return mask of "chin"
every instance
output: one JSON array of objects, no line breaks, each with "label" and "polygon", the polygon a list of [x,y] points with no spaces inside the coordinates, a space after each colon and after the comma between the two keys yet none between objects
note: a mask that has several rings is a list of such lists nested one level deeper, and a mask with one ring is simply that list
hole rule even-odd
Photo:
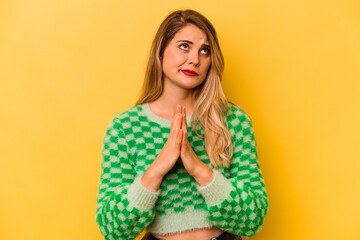
[{"label": "chin", "polygon": [[201,85],[202,82],[183,82],[183,83],[179,85],[183,88],[189,89],[193,89],[200,85]]}]

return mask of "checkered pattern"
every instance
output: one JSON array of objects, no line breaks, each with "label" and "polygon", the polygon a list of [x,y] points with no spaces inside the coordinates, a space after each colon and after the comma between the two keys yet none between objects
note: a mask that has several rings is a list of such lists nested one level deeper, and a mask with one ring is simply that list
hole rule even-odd
[{"label": "checkered pattern", "polygon": [[[234,154],[229,168],[222,167],[215,169],[211,166],[205,150],[203,139],[199,138],[192,129],[188,126],[189,141],[198,157],[217,173],[212,183],[206,188],[201,189],[192,176],[187,173],[180,159],[169,173],[165,176],[158,192],[147,192],[138,180],[154,160],[163,147],[170,133],[170,127],[154,121],[149,120],[148,116],[144,113],[142,105],[137,105],[118,115],[109,123],[103,140],[100,179],[96,210],[96,221],[105,239],[133,239],[155,220],[155,214],[162,217],[171,216],[187,212],[205,211],[211,224],[231,233],[248,237],[255,235],[261,228],[269,207],[267,193],[257,157],[256,146],[254,132],[250,119],[244,111],[230,103],[231,111],[227,116],[227,122],[234,145]],[[204,130],[198,126],[198,133],[203,136]],[[135,200],[135,196],[140,196],[147,201]]]}]

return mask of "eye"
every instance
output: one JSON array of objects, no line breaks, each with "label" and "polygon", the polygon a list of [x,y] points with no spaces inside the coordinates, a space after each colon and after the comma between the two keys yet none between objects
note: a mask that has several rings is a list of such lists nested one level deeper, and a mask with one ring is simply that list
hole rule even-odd
[{"label": "eye", "polygon": [[189,49],[188,48],[188,44],[184,43],[183,43],[179,45],[179,48],[185,50]]},{"label": "eye", "polygon": [[210,49],[208,48],[204,48],[203,47],[202,52],[203,50],[205,55],[209,55],[210,53]]}]

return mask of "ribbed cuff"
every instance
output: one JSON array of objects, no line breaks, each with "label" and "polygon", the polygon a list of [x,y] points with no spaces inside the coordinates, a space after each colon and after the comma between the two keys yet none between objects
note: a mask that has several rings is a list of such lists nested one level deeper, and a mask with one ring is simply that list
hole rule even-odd
[{"label": "ribbed cuff", "polygon": [[152,191],[146,188],[142,185],[140,180],[142,176],[138,176],[130,186],[127,193],[128,199],[131,205],[140,210],[147,211],[152,210],[160,194],[160,189],[157,191]]},{"label": "ribbed cuff", "polygon": [[212,169],[214,173],[213,175],[213,179],[207,185],[203,186],[197,186],[198,191],[201,193],[205,200],[208,205],[215,205],[221,202],[226,198],[228,197],[233,186],[229,180],[223,176],[221,172],[216,169]]}]

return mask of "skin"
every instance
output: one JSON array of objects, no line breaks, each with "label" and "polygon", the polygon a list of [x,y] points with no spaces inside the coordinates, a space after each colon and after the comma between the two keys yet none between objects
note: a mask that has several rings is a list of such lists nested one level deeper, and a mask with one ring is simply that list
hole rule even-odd
[{"label": "skin", "polygon": [[[193,105],[191,98],[193,89],[198,86],[204,81],[210,66],[211,61],[210,48],[205,45],[209,45],[206,34],[200,29],[192,24],[188,24],[178,31],[166,47],[162,59],[162,64],[164,81],[164,90],[161,96],[156,100],[149,103],[151,110],[159,116],[167,119],[171,119],[170,135],[159,154],[142,177],[141,182],[144,186],[150,190],[155,191],[159,189],[164,176],[172,169],[179,157],[180,157],[186,170],[197,182],[201,186],[207,185],[213,177],[213,171],[197,157],[188,140],[187,125],[186,119],[187,113],[192,115]],[[155,235],[166,240],[185,239],[208,239],[221,233],[220,228],[212,227],[214,228],[201,229],[183,232],[170,235]],[[197,72],[198,76],[186,76],[180,69],[188,69]],[[191,43],[182,41],[184,40],[192,42]]]}]

